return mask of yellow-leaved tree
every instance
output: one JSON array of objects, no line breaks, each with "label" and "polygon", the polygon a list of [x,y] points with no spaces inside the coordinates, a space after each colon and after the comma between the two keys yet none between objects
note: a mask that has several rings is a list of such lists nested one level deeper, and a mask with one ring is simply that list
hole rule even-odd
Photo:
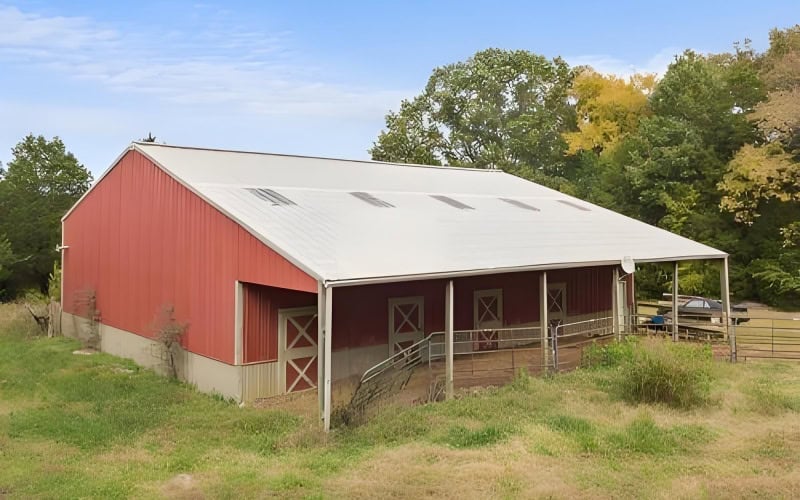
[{"label": "yellow-leaved tree", "polygon": [[571,88],[570,98],[575,102],[578,131],[564,133],[564,137],[568,145],[568,154],[575,154],[581,151],[593,151],[599,154],[611,151],[624,136],[636,130],[641,118],[649,114],[648,97],[655,87],[656,79],[654,74],[637,74],[627,79],[611,75],[603,75],[588,67],[576,77]]}]

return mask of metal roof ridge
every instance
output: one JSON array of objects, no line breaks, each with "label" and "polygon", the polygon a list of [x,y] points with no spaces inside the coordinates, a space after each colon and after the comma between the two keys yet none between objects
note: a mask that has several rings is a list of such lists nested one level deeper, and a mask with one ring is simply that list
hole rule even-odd
[{"label": "metal roof ridge", "polygon": [[353,159],[321,156],[266,152],[260,151],[240,150],[191,146],[187,146],[168,144],[164,144],[142,141],[132,141],[132,143],[138,146],[151,147],[160,147],[201,151],[255,155],[284,157],[291,158],[300,158],[333,161],[339,161],[364,164],[423,168],[446,170],[468,171],[486,173],[506,173],[502,169],[496,168],[491,169],[475,167],[464,167],[445,165],[429,165],[410,163],[381,161],[375,160],[361,160]]}]

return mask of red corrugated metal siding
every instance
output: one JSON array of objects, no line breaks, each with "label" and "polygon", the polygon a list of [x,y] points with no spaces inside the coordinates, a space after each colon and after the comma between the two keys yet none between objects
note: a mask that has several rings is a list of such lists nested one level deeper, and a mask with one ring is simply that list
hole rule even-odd
[{"label": "red corrugated metal siding", "polygon": [[473,296],[476,290],[503,289],[503,320],[505,325],[511,326],[538,321],[539,313],[539,273],[530,272],[471,277],[459,279],[454,282],[455,293],[454,298],[455,307],[454,320],[454,329],[474,329]]},{"label": "red corrugated metal siding", "polygon": [[443,329],[444,313],[444,299],[445,281],[438,280],[403,282],[398,283],[335,288],[333,294],[333,348],[338,349],[388,344],[388,299],[396,297],[424,296],[424,308],[425,330],[429,332]]},{"label": "red corrugated metal siding", "polygon": [[278,309],[311,306],[317,306],[317,295],[309,293],[250,284],[243,284],[243,359],[244,363],[275,361],[278,355]]},{"label": "red corrugated metal siding", "polygon": [[578,315],[611,310],[612,306],[612,294],[613,266],[582,268],[548,271],[548,283],[567,283],[567,315]]},{"label": "red corrugated metal siding", "polygon": [[[426,333],[444,330],[444,300],[445,280],[422,281],[338,288],[334,290],[333,333],[333,349],[379,345],[388,343],[388,299],[396,297],[424,296],[425,328]],[[502,288],[504,324],[509,327],[539,321],[539,272],[525,272],[461,278],[454,280],[455,296],[454,328],[461,330],[473,328],[473,293],[477,290]],[[567,283],[567,311],[569,315],[578,315],[611,310],[612,267],[598,267],[548,271],[548,282],[553,283]]]},{"label": "red corrugated metal siding", "polygon": [[81,290],[94,289],[103,324],[151,337],[159,311],[167,304],[173,305],[177,319],[190,323],[185,339],[185,347],[193,352],[230,363],[234,360],[235,281],[239,280],[316,293],[317,284],[315,280],[263,244],[231,220],[180,184],[139,153],[131,150],[99,183],[64,221],[64,244],[70,247],[64,252],[64,311],[79,315],[75,302]]}]

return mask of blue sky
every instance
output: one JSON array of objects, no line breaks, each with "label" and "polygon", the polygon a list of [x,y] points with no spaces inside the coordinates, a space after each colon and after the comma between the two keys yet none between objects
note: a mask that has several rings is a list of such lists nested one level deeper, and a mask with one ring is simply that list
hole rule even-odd
[{"label": "blue sky", "polygon": [[734,41],[751,38],[756,49],[763,50],[768,45],[768,30],[800,22],[800,1],[709,1],[633,2],[522,1],[286,2],[206,1],[182,2],[30,1],[0,3],[0,162],[11,160],[10,148],[28,133],[61,136],[70,150],[97,175],[132,141],[152,133],[161,141],[177,144],[367,159],[366,151],[380,131],[385,113],[421,90],[434,67],[464,59],[486,47],[530,50],[551,57],[560,55],[572,64],[590,64],[600,71],[627,74],[637,71],[663,72],[673,56],[688,47],[705,53],[729,50]]}]

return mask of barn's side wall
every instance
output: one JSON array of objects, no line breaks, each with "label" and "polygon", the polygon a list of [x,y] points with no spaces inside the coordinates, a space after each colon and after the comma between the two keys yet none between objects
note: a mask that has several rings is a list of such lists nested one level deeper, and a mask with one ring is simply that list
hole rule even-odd
[{"label": "barn's side wall", "polygon": [[235,363],[235,292],[237,280],[294,290],[316,293],[318,282],[259,241],[233,221],[193,193],[136,151],[129,151],[120,161],[78,205],[64,221],[64,245],[63,269],[64,311],[69,315],[86,316],[86,296],[94,294],[99,321],[104,327],[152,338],[158,329],[159,317],[165,307],[173,307],[175,319],[188,324],[184,342],[186,350],[204,358],[230,364]]},{"label": "barn's side wall", "polygon": [[[392,298],[419,296],[424,298],[425,333],[430,333],[444,330],[444,299],[446,279],[336,288],[333,295],[333,350],[349,348],[384,346],[388,356],[389,313],[388,300]],[[539,272],[523,272],[461,278],[454,280],[454,329],[467,330],[474,328],[473,295],[476,290],[501,289],[503,293],[503,318],[505,327],[531,326],[539,323]],[[611,316],[612,305],[612,266],[547,271],[549,284],[565,283],[567,292],[567,321],[581,321],[592,318]]]}]

